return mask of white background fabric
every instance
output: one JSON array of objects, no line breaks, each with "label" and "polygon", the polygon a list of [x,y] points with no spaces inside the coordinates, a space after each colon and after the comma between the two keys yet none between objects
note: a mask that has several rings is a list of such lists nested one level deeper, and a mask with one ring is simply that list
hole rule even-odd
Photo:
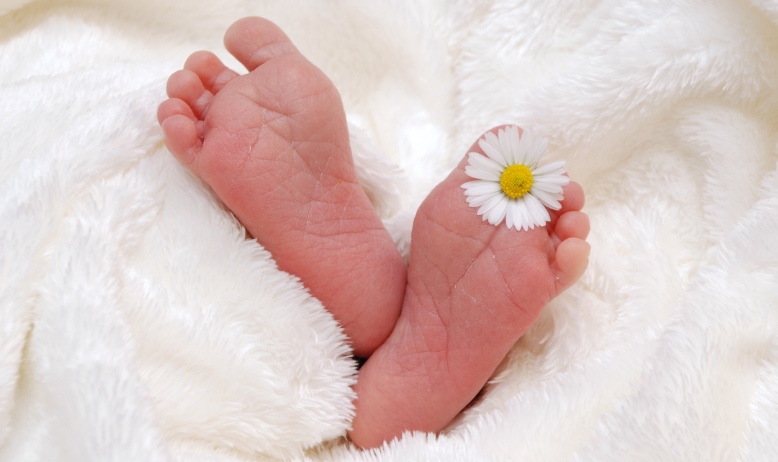
[{"label": "white background fabric", "polygon": [[[778,3],[767,0],[473,0],[416,2],[193,0],[0,1],[0,385],[0,461],[96,460],[233,461],[297,458],[336,460],[588,461],[593,460],[778,460],[778,171]],[[415,434],[371,452],[360,452],[342,441],[351,417],[355,371],[346,340],[332,318],[295,278],[277,270],[269,254],[250,240],[212,194],[165,151],[154,115],[168,77],[194,49],[210,49],[237,67],[221,47],[222,33],[235,19],[262,14],[282,26],[304,53],[333,79],[342,94],[351,124],[355,158],[361,179],[402,251],[408,253],[411,220],[418,204],[483,131],[502,122],[528,126],[549,139],[552,157],[567,160],[571,176],[584,186],[592,224],[590,268],[577,285],[553,302],[516,347],[482,397],[440,436]]]}]

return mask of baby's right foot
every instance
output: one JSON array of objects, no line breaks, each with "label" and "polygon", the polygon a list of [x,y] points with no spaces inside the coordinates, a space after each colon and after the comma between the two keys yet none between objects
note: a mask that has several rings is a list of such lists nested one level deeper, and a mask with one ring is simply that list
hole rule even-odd
[{"label": "baby's right foot", "polygon": [[[505,223],[494,226],[483,220],[467,202],[461,185],[472,180],[465,172],[466,159],[428,197],[419,209],[414,221],[406,297],[400,318],[390,337],[368,360],[360,371],[357,386],[356,414],[350,436],[358,446],[373,447],[400,435],[407,430],[437,432],[447,425],[477,394],[516,341],[530,328],[546,304],[578,279],[587,266],[589,247],[585,240],[589,230],[588,218],[580,211],[585,200],[581,187],[575,183],[566,185],[560,211],[550,211],[551,221],[544,226],[524,231],[508,228]],[[469,150],[484,155],[478,143]],[[500,191],[501,183],[497,182],[494,193]],[[510,216],[521,221],[521,213]]]},{"label": "baby's right foot", "polygon": [[158,116],[169,150],[209,185],[252,235],[273,255],[280,268],[300,277],[304,285],[331,311],[351,340],[356,355],[367,356],[388,337],[398,317],[405,287],[405,267],[393,242],[357,181],[352,162],[346,121],[340,96],[331,81],[302,55],[277,26],[261,18],[245,18],[232,25],[225,35],[225,47],[251,72],[242,76],[227,68],[213,53],[197,52],[186,61],[185,69],[173,74],[168,81],[168,99],[160,105]]}]

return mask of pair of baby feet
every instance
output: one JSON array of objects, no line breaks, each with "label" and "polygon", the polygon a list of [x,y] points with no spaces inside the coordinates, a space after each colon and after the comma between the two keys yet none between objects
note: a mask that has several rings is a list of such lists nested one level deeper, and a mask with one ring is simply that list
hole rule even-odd
[{"label": "pair of baby feet", "polygon": [[[158,115],[169,151],[209,185],[248,230],[274,256],[280,268],[299,277],[307,288],[330,310],[351,340],[355,355],[369,358],[359,372],[355,416],[349,436],[360,447],[375,447],[407,430],[440,431],[473,399],[520,336],[533,324],[544,305],[578,279],[587,265],[589,222],[581,210],[584,200],[582,188],[572,181],[565,187],[561,210],[551,212],[550,223],[524,232],[488,224],[466,202],[461,185],[470,179],[465,173],[466,159],[431,193],[419,209],[413,225],[411,259],[407,268],[357,180],[351,157],[346,119],[340,97],[332,82],[297,50],[280,28],[263,18],[245,18],[232,25],[225,34],[225,47],[250,71],[242,76],[225,66],[214,54],[202,51],[190,55],[183,68],[168,78],[168,99],[159,106]],[[469,151],[483,153],[477,143]]]}]

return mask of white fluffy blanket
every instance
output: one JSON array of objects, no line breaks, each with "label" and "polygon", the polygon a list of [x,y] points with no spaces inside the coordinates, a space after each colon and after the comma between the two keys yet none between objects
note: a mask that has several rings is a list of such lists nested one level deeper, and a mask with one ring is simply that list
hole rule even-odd
[{"label": "white fluffy blanket", "polygon": [[[0,461],[236,461],[287,458],[334,460],[588,461],[593,460],[778,460],[778,171],[778,2],[767,0],[527,0],[391,1],[109,0],[53,1],[3,0],[0,7]],[[520,123],[549,138],[554,157],[567,159],[570,172],[585,188],[592,225],[591,267],[580,282],[547,308],[538,323],[517,345],[480,400],[439,436],[414,434],[370,452],[360,452],[341,439],[350,423],[356,369],[339,326],[295,278],[277,270],[271,256],[251,240],[207,188],[180,166],[164,148],[154,114],[168,77],[194,49],[211,49],[234,65],[221,46],[222,33],[236,18],[261,14],[279,23],[307,55],[330,75],[342,93],[350,119],[359,174],[400,248],[407,253],[411,218],[420,201],[483,130],[500,123]]]}]

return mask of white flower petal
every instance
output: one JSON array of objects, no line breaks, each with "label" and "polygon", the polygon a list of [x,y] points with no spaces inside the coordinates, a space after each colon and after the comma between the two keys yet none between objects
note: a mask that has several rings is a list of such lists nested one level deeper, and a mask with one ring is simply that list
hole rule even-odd
[{"label": "white flower petal", "polygon": [[544,191],[536,189],[534,185],[529,194],[538,199],[544,206],[552,209],[553,210],[559,210],[561,207],[561,205],[556,197]]},{"label": "white flower petal", "polygon": [[503,167],[507,167],[509,164],[506,159],[505,154],[501,152],[499,139],[493,132],[487,132],[484,137],[479,141],[479,145],[486,155],[491,159],[499,164]]},{"label": "white flower petal", "polygon": [[490,211],[488,220],[490,224],[494,225],[498,225],[502,222],[505,217],[506,209],[510,200],[504,196],[500,196],[500,201]]},{"label": "white flower petal", "polygon": [[[482,139],[484,140],[491,145],[496,148],[499,148],[499,140],[497,135],[490,131],[487,131]],[[499,134],[499,129],[498,132]]]},{"label": "white flower petal", "polygon": [[484,195],[467,197],[466,200],[471,207],[479,207],[489,201],[495,195],[491,194],[486,194]]},{"label": "white flower petal", "polygon": [[493,181],[477,180],[464,183],[461,187],[465,189],[465,196],[476,196],[488,194],[493,194],[501,192],[501,187],[499,183]]},{"label": "white flower petal", "polygon": [[476,153],[470,153],[468,157],[468,162],[470,166],[476,167],[482,170],[491,171],[501,174],[505,167],[495,161],[486,156]]},{"label": "white flower petal", "polygon": [[552,162],[539,166],[532,171],[533,175],[537,176],[554,174],[555,175],[560,175],[564,174],[566,170],[564,161],[559,160],[559,161]]},{"label": "white flower petal", "polygon": [[534,228],[534,226],[542,226],[551,219],[547,210],[539,200],[530,194],[529,194],[524,197],[530,220],[530,229]]},{"label": "white flower petal", "polygon": [[543,183],[542,181],[538,181],[536,180],[533,184],[532,190],[541,190],[549,194],[553,195],[557,195],[562,193],[563,187],[559,185]]},{"label": "white flower petal", "polygon": [[528,160],[531,164],[532,168],[534,168],[538,166],[543,156],[545,156],[547,149],[547,140],[540,138],[541,139],[535,138],[533,145],[528,147]]},{"label": "white flower petal", "polygon": [[488,199],[486,203],[478,209],[478,214],[484,216],[485,221],[488,217],[489,211],[493,209],[505,196],[501,195],[494,195]]},{"label": "white flower petal", "polygon": [[513,227],[515,211],[515,200],[511,200],[510,202],[509,200],[506,210],[506,216],[505,218],[506,222],[506,226],[510,229]]},{"label": "white flower petal", "polygon": [[499,146],[502,153],[506,161],[507,165],[509,165],[516,162],[513,159],[513,151],[516,146],[512,146],[511,141],[511,134],[512,129],[518,130],[516,126],[512,126],[505,129],[498,130],[498,136]]},{"label": "white flower petal", "polygon": [[534,141],[534,134],[532,130],[533,129],[525,128],[522,131],[520,139],[520,144],[519,163],[521,163],[529,166],[529,148],[533,147]]},{"label": "white flower petal", "polygon": [[477,214],[478,215],[482,217],[482,221],[486,221],[487,217],[487,216],[485,213],[489,210],[486,210],[486,205],[482,206],[478,209]]},{"label": "white flower petal", "polygon": [[525,128],[521,130],[521,144],[528,148],[531,148],[535,142],[535,134],[531,128]]},{"label": "white flower petal", "polygon": [[471,177],[480,180],[496,181],[499,182],[500,178],[500,173],[492,170],[487,170],[483,169],[470,165],[468,165],[465,169],[466,174]]},{"label": "white flower petal", "polygon": [[534,182],[539,183],[547,184],[551,184],[561,186],[567,185],[570,182],[569,177],[562,175],[538,175],[534,177]]},{"label": "white flower petal", "polygon": [[514,226],[517,230],[521,229],[526,231],[528,227],[529,218],[525,202],[522,197],[522,199],[516,201],[515,213],[514,222]]},{"label": "white flower petal", "polygon": [[525,212],[526,218],[524,230],[534,229],[536,225],[535,221],[536,219],[534,216],[533,210],[527,201],[525,199],[524,203],[525,207]]},{"label": "white flower petal", "polygon": [[519,128],[516,126],[512,126],[508,132],[509,138],[509,142],[511,147],[510,156],[510,163],[513,164],[521,163],[523,161],[523,157],[521,151],[521,138],[519,132]]}]

